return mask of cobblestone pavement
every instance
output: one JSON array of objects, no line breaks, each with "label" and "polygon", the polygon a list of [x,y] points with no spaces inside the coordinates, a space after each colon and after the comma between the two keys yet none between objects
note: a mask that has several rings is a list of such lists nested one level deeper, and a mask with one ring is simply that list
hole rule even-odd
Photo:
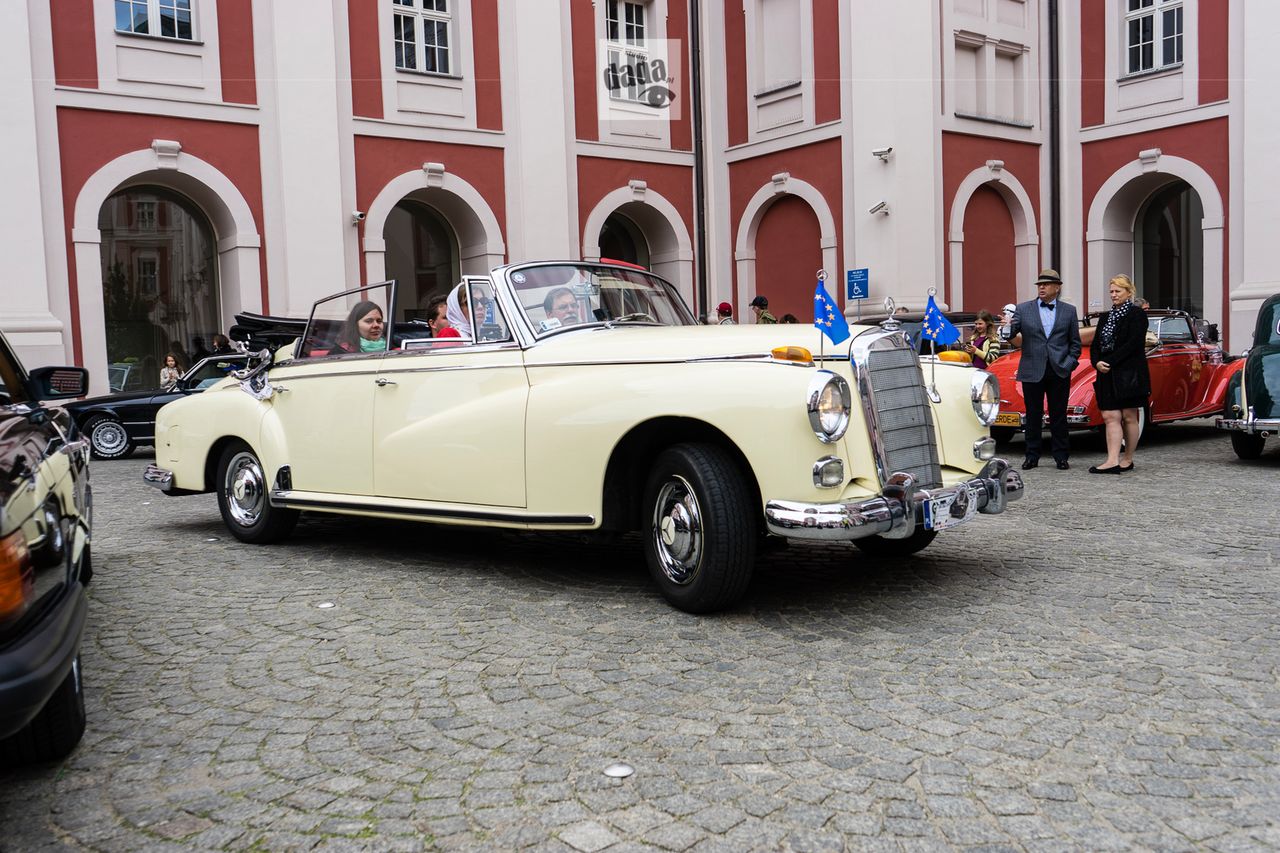
[{"label": "cobblestone pavement", "polygon": [[[1280,849],[1280,624],[1277,619],[1280,452],[1246,464],[1232,455],[1227,438],[1200,422],[1158,429],[1125,477],[1088,476],[1102,449],[1097,437],[1076,437],[1072,471],[1029,471],[1029,495],[1006,515],[954,530],[905,563],[861,559],[849,548],[798,544],[766,554],[746,603],[734,613],[703,619],[671,610],[650,586],[637,542],[588,547],[570,540],[308,516],[288,544],[272,547],[241,546],[224,531],[212,496],[168,500],[139,482],[145,459],[95,464],[97,573],[83,654],[90,726],[80,747],[62,766],[0,773],[0,846],[7,850],[266,849],[822,850],[857,849]],[[634,765],[635,775],[615,781],[600,772],[617,759]]]}]

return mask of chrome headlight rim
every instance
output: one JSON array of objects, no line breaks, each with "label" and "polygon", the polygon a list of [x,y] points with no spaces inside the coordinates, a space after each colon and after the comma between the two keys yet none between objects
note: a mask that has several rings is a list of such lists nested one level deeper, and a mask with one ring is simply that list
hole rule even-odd
[{"label": "chrome headlight rim", "polygon": [[988,371],[977,369],[971,379],[971,402],[975,415],[981,424],[988,427],[993,425],[999,413],[1000,395],[998,379]]},{"label": "chrome headlight rim", "polygon": [[[810,381],[806,396],[806,407],[811,427],[816,437],[823,443],[833,443],[842,438],[847,431],[851,418],[852,395],[849,383],[841,376],[829,370],[819,370]],[[837,409],[829,408],[834,398]]]}]

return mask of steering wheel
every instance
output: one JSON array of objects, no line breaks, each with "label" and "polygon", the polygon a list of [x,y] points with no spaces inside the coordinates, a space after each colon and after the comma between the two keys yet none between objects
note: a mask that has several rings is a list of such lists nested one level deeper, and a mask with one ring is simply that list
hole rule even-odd
[{"label": "steering wheel", "polygon": [[624,322],[636,320],[646,320],[655,323],[659,322],[649,314],[644,312],[635,312],[626,314],[613,318],[614,322]]}]

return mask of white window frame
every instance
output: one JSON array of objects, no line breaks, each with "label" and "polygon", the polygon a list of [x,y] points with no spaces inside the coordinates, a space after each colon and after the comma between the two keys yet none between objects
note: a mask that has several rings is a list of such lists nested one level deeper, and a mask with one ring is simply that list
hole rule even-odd
[{"label": "white window frame", "polygon": [[[196,7],[199,0],[185,0],[188,7],[184,10],[178,8],[178,4],[184,0],[112,0],[112,14],[114,19],[120,4],[127,4],[130,8],[143,7],[147,8],[147,31],[140,31],[132,28],[122,29],[116,25],[116,32],[120,33],[144,36],[182,43],[196,43],[200,41],[198,25],[198,11]],[[175,34],[171,36],[163,34],[160,30],[161,10],[171,11],[175,17]],[[176,33],[177,12],[187,11],[190,19],[190,35],[184,37]]]},{"label": "white window frame", "polygon": [[[1183,0],[1124,0],[1124,15],[1123,19],[1124,47],[1122,66],[1125,70],[1125,76],[1139,75],[1181,66],[1185,55],[1186,18]],[[1151,39],[1147,41],[1141,38],[1142,21],[1150,19]],[[1165,46],[1170,39],[1174,45],[1175,55],[1169,62],[1164,62]],[[1171,16],[1179,25],[1175,31],[1166,32],[1166,18]],[[1150,46],[1151,54],[1150,64],[1144,63],[1142,53],[1145,46]],[[1139,28],[1138,41],[1133,40],[1135,24]],[[1137,54],[1136,68],[1133,60],[1135,50]]]},{"label": "white window frame", "polygon": [[[633,67],[648,68],[649,53],[648,36],[650,28],[649,3],[644,0],[605,0],[605,33],[607,45],[607,55],[610,65],[625,63]],[[645,86],[641,83],[609,91],[609,97],[613,100],[643,103]],[[633,10],[636,18],[631,18]]]},{"label": "white window frame", "polygon": [[[157,251],[150,250],[137,252],[134,259],[135,267],[135,275],[139,292],[147,296],[155,297],[159,295],[159,255]],[[150,272],[145,271],[150,266]]]},{"label": "white window frame", "polygon": [[133,200],[136,231],[157,231],[157,202],[153,200]]},{"label": "white window frame", "polygon": [[[458,77],[457,41],[455,37],[455,10],[452,5],[459,0],[390,0],[392,28],[391,32],[393,60],[397,71],[448,77]],[[402,20],[411,21],[413,26],[412,43],[414,68],[405,63],[403,54],[396,56],[397,51],[403,45],[408,45],[410,41],[398,36],[396,31]],[[427,43],[428,24],[434,34],[440,24],[444,24],[445,45]],[[428,54],[434,54],[435,69],[425,68]],[[442,71],[439,66],[442,55],[447,67]]]}]

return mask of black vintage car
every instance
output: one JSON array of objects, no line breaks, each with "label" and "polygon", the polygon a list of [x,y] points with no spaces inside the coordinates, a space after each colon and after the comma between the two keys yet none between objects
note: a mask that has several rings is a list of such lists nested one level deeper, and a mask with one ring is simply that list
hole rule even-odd
[{"label": "black vintage car", "polygon": [[92,498],[89,484],[88,447],[65,410],[42,405],[43,401],[84,395],[88,382],[87,371],[74,367],[40,368],[27,373],[0,334],[0,766],[51,760],[67,755],[79,741],[86,725],[79,653],[87,612],[86,586],[91,578],[90,533]]},{"label": "black vintage car", "polygon": [[210,356],[198,362],[171,388],[125,391],[67,404],[66,409],[89,440],[94,458],[114,459],[127,457],[139,445],[153,444],[156,412],[166,403],[203,390],[224,378],[231,372],[246,367],[246,355],[236,353]]},{"label": "black vintage car", "polygon": [[1255,326],[1252,346],[1247,352],[1244,369],[1233,376],[1227,390],[1223,413],[1216,421],[1217,427],[1231,432],[1233,450],[1240,459],[1256,459],[1262,454],[1266,437],[1280,433],[1280,293],[1266,299],[1260,309]]}]

